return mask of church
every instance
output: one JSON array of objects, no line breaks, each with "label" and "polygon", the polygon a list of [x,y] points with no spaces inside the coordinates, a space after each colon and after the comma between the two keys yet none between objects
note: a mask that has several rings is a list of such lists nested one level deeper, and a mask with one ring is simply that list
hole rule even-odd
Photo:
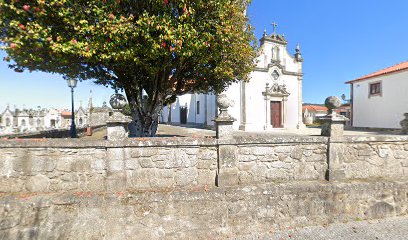
[{"label": "church", "polygon": [[[273,23],[274,31],[270,36],[265,31],[260,41],[259,53],[256,59],[256,66],[250,74],[250,78],[249,82],[240,81],[231,85],[224,93],[236,104],[227,110],[236,120],[233,126],[235,130],[252,131],[260,131],[278,129],[298,129],[304,126],[302,119],[302,83],[303,77],[302,66],[303,60],[299,45],[297,45],[293,56],[288,52],[287,47],[288,43],[284,35],[275,33],[277,24]],[[217,116],[218,112],[216,105],[216,96],[211,94],[185,94],[177,98],[176,102],[162,110],[160,121],[164,123],[177,124],[199,124],[205,126],[210,126],[214,125],[213,119]]]}]

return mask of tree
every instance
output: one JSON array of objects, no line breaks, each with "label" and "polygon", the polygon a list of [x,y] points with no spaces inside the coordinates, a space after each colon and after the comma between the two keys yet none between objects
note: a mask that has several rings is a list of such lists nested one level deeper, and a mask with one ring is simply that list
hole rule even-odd
[{"label": "tree", "polygon": [[[128,99],[138,136],[153,136],[157,129],[158,114],[163,105],[176,100],[176,96],[191,92],[207,92],[220,93],[229,85],[239,79],[245,80],[252,69],[255,52],[251,44],[254,38],[251,27],[243,13],[250,1],[248,0],[88,0],[0,0],[0,39],[7,54],[6,61],[10,61],[9,66],[17,72],[28,70],[62,74],[66,78],[90,79],[100,84],[124,91]],[[143,100],[143,93],[147,94]]]}]

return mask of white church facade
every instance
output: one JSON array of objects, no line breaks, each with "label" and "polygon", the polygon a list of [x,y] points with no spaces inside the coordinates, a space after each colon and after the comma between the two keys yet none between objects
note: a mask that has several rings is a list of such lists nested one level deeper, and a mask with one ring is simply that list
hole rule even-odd
[{"label": "white church facade", "polygon": [[[249,82],[240,81],[231,85],[224,93],[229,98],[235,102],[234,106],[229,108],[228,111],[236,120],[234,123],[234,130],[255,131],[259,131],[285,128],[286,129],[302,128],[304,126],[302,120],[302,82],[303,78],[302,67],[303,59],[298,45],[294,56],[288,53],[287,48],[287,40],[283,35],[277,34],[275,30],[271,35],[264,34],[260,41],[260,46],[255,69],[250,74],[250,78]],[[160,121],[165,123],[180,124],[191,124],[214,125],[213,120],[217,115],[216,100],[216,96],[209,94],[186,94],[177,98],[176,102],[169,107],[164,107],[162,112]]]}]

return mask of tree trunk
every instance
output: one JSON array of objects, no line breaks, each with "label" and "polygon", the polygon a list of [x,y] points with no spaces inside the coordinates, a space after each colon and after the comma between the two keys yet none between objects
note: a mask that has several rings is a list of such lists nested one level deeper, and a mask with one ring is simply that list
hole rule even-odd
[{"label": "tree trunk", "polygon": [[159,126],[159,120],[160,106],[157,106],[155,111],[151,113],[146,114],[142,114],[141,115],[139,111],[132,111],[132,117],[133,119],[129,126],[130,137],[153,137],[156,135],[158,124]]},{"label": "tree trunk", "polygon": [[155,137],[157,130],[159,121],[159,117],[160,111],[162,107],[162,101],[160,97],[142,96],[142,92],[139,88],[127,89],[125,87],[125,90],[131,111],[132,115],[132,121],[129,125],[129,137]]}]

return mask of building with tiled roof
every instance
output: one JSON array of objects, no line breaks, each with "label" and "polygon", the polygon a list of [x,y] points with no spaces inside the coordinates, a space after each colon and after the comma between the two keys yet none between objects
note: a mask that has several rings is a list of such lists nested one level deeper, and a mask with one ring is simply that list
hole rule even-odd
[{"label": "building with tiled roof", "polygon": [[[38,106],[37,109],[27,109],[24,107],[20,109],[15,106],[12,111],[8,104],[4,111],[0,111],[0,134],[8,134],[18,132],[28,132],[49,129],[54,129],[69,128],[72,120],[72,112],[64,109],[48,108],[42,108]],[[93,107],[92,104],[92,97],[90,97],[88,106],[91,106],[91,108],[84,109],[81,104],[79,108],[75,111],[75,123],[77,127],[96,126],[105,124],[112,110],[104,103],[102,107]]]},{"label": "building with tiled roof", "polygon": [[399,122],[404,118],[403,114],[408,111],[408,99],[407,95],[408,87],[408,61],[400,63],[346,82],[346,84],[350,84],[351,96],[351,122],[352,126],[357,127],[386,128],[400,128]]},{"label": "building with tiled roof", "polygon": [[324,116],[326,115],[328,110],[326,107],[318,105],[311,105],[307,104],[302,106],[303,120],[305,124],[309,125],[314,123],[316,118],[319,117]]}]

